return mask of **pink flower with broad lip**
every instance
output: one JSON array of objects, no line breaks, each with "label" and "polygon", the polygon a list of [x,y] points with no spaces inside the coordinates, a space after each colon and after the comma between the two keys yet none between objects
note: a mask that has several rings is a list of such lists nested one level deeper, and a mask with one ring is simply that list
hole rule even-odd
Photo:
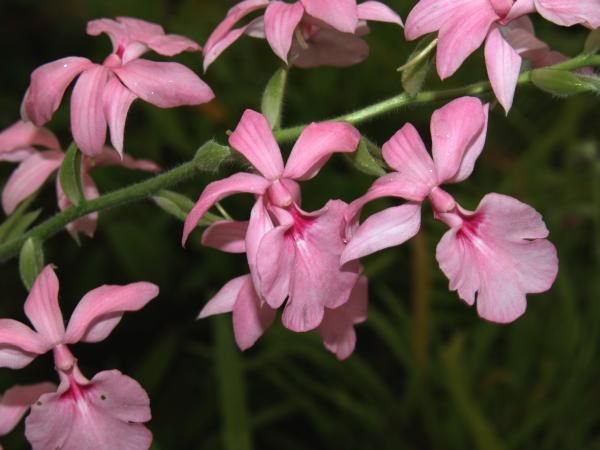
[{"label": "pink flower with broad lip", "polygon": [[440,188],[440,184],[464,181],[471,173],[476,160],[483,149],[487,125],[487,108],[477,98],[462,97],[434,112],[431,122],[433,157],[429,155],[421,139],[413,126],[407,123],[383,147],[383,156],[388,165],[395,170],[377,180],[365,195],[351,204],[346,213],[347,222],[352,222],[365,203],[377,198],[392,196],[408,200],[406,204],[386,209],[369,217],[356,231],[348,231],[351,239],[341,257],[342,264],[357,259],[382,249],[401,244],[415,235],[420,227],[421,203],[429,197],[436,218],[449,225],[451,229],[442,239],[437,248],[437,258],[442,270],[450,280],[450,290],[457,290],[460,297],[469,304],[474,304],[476,291],[478,314],[487,320],[504,323],[517,319],[525,310],[527,293],[538,293],[548,290],[553,284],[558,268],[557,249],[545,238],[549,235],[540,215],[532,208],[510,197],[497,194],[488,194],[474,213],[464,210],[450,194]]},{"label": "pink flower with broad lip", "polygon": [[82,152],[89,156],[97,156],[102,152],[106,138],[106,130],[108,125],[112,146],[122,155],[125,122],[128,111],[133,101],[139,98],[161,108],[165,108],[206,103],[214,98],[212,90],[192,71],[179,63],[150,61],[139,57],[150,49],[164,56],[173,56],[184,51],[201,51],[200,45],[182,36],[166,34],[161,26],[142,20],[119,16],[116,21],[109,19],[100,19],[88,22],[87,33],[94,36],[104,33],[108,34],[113,44],[113,51],[100,66],[83,57],[67,57],[42,65],[32,73],[30,85],[23,100],[22,117],[40,126],[48,122],[58,108],[67,86],[78,76],[71,98],[71,130],[75,141]]},{"label": "pink flower with broad lip", "polygon": [[266,119],[261,114],[247,109],[229,140],[230,146],[242,154],[261,174],[237,173],[228,178],[210,183],[205,189],[184,223],[183,242],[212,205],[227,196],[242,192],[254,194],[257,198],[248,223],[227,221],[217,223],[207,229],[203,238],[204,243],[227,251],[246,252],[254,285],[260,298],[273,308],[278,308],[287,300],[282,318],[285,326],[294,331],[306,331],[317,328],[323,319],[325,308],[335,309],[347,302],[361,270],[357,263],[339,268],[339,258],[344,246],[338,231],[341,225],[346,204],[339,200],[331,200],[319,211],[308,213],[300,209],[300,189],[297,181],[313,178],[334,152],[354,152],[361,136],[350,124],[336,122],[314,123],[305,128],[293,148],[285,166],[278,146]]},{"label": "pink flower with broad lip", "polygon": [[80,342],[98,342],[104,340],[113,330],[127,311],[137,311],[158,295],[158,286],[145,282],[132,283],[124,286],[105,285],[88,292],[77,305],[66,327],[58,303],[58,281],[51,266],[46,266],[35,281],[24,306],[25,313],[33,325],[33,329],[13,319],[0,319],[0,367],[23,368],[39,355],[53,351],[55,367],[61,379],[61,383],[56,393],[45,393],[38,399],[26,421],[26,435],[34,450],[44,450],[58,448],[66,450],[79,450],[83,448],[109,448],[117,450],[148,450],[153,436],[142,424],[150,419],[149,399],[142,387],[134,380],[115,370],[99,372],[90,382],[81,374],[77,366],[77,361],[67,346]]},{"label": "pink flower with broad lip", "polygon": [[[19,166],[10,176],[2,192],[2,205],[6,214],[11,214],[20,203],[40,188],[52,174],[58,171],[64,159],[64,154],[57,139],[51,131],[41,127],[37,127],[31,122],[19,121],[0,133],[0,161],[20,162]],[[95,184],[90,175],[90,171],[95,167],[111,165],[121,166],[126,168],[154,172],[160,171],[160,167],[152,161],[146,160],[137,160],[128,155],[119,156],[111,147],[104,147],[101,153],[93,157],[83,155],[82,172],[83,194],[87,200],[98,197],[99,193]],[[92,213],[67,225],[67,229],[75,238],[80,231],[91,238],[95,233],[98,214]],[[64,210],[71,206],[57,179],[56,186],[59,209]],[[35,148],[40,146],[43,150]]]},{"label": "pink flower with broad lip", "polygon": [[[367,1],[357,5],[356,0],[300,0],[290,4],[276,0],[245,0],[230,9],[225,18],[212,33],[203,48],[205,71],[219,55],[244,34],[266,39],[276,55],[287,64],[305,68],[324,66],[344,67],[362,62],[368,56],[368,45],[359,37],[369,32],[366,24],[367,20],[402,24],[400,17],[383,3],[376,1]],[[265,9],[264,15],[239,28],[232,28],[244,17],[260,9]]]},{"label": "pink flower with broad lip", "polygon": [[[437,71],[441,79],[449,77],[461,66],[465,59],[485,42],[485,58],[487,71],[494,93],[507,113],[511,107],[523,57],[528,57],[527,51],[547,48],[546,44],[536,39],[530,24],[520,24],[520,33],[522,41],[518,45],[507,36],[514,31],[507,27],[513,21],[527,14],[538,11],[548,19],[560,25],[572,25],[576,23],[583,23],[596,27],[600,25],[600,9],[597,0],[586,0],[579,2],[567,2],[560,0],[462,0],[458,1],[442,0],[420,0],[407,17],[405,32],[407,39],[412,40],[429,33],[437,31],[439,39],[436,58]],[[551,63],[557,61],[553,59],[542,60],[538,58],[537,63]]]}]

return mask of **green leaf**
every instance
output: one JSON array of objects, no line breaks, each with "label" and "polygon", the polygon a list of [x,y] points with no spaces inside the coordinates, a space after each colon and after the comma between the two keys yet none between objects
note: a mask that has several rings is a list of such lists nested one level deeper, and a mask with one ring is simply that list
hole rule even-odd
[{"label": "green leaf", "polygon": [[430,34],[421,39],[403,66],[398,69],[402,74],[401,81],[404,89],[408,95],[413,97],[420,92],[422,88],[430,68],[432,60],[432,53],[437,44],[437,39],[434,34]]},{"label": "green leaf", "polygon": [[83,201],[84,199],[81,176],[81,170],[82,156],[75,143],[72,143],[69,147],[66,153],[62,164],[59,171],[59,182],[66,196],[73,205],[77,205]]},{"label": "green leaf", "polygon": [[588,36],[585,42],[584,47],[584,53],[592,54],[598,52],[600,49],[600,28],[591,31]]},{"label": "green leaf", "polygon": [[35,222],[41,213],[42,209],[38,209],[27,213],[23,215],[16,223],[14,223],[10,230],[6,233],[5,238],[6,241],[9,241],[17,237],[26,231],[30,226],[34,222]]},{"label": "green leaf", "polygon": [[[168,213],[180,220],[184,221],[194,205],[194,203],[191,199],[184,195],[173,191],[165,190],[161,190],[151,198],[156,204],[156,205]],[[215,214],[207,212],[202,218],[199,224],[201,226],[206,226],[223,219],[223,218]]]},{"label": "green leaf", "polygon": [[36,195],[32,195],[18,205],[11,215],[7,217],[5,221],[0,226],[0,243],[8,241],[15,234],[15,230],[21,230],[23,231],[28,228],[34,220],[38,217],[41,210],[35,211],[35,215],[32,213],[27,213],[28,208]]},{"label": "green leaf", "polygon": [[533,70],[531,73],[531,80],[535,86],[542,90],[554,95],[561,97],[565,97],[581,93],[592,92],[600,93],[600,78],[593,76],[583,75],[559,69],[545,68]]},{"label": "green leaf", "polygon": [[30,290],[35,280],[44,267],[44,255],[41,241],[31,236],[24,244],[21,249],[19,261],[19,267],[21,279],[27,290]]},{"label": "green leaf", "polygon": [[198,170],[217,173],[221,165],[224,162],[232,156],[232,152],[230,148],[222,145],[213,140],[210,140],[201,146],[196,153],[193,160]]},{"label": "green leaf", "polygon": [[360,171],[369,175],[376,176],[381,176],[385,174],[384,165],[379,156],[381,154],[381,150],[374,144],[367,139],[363,137],[360,142],[357,151],[353,153],[349,153],[345,154],[354,167]]},{"label": "green leaf", "polygon": [[279,129],[281,124],[281,118],[282,108],[288,72],[287,67],[283,67],[275,72],[267,84],[262,96],[261,109],[262,114],[266,117],[270,125],[273,130]]}]

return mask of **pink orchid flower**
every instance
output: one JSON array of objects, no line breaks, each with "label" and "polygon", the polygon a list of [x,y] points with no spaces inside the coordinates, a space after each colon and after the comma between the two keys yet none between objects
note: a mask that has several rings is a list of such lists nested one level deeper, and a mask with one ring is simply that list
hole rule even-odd
[{"label": "pink orchid flower", "polygon": [[386,209],[369,217],[356,231],[349,231],[351,239],[341,257],[342,264],[354,260],[382,249],[402,244],[419,232],[421,217],[421,204],[427,197],[431,202],[435,217],[451,227],[438,246],[437,254],[439,265],[450,280],[450,290],[457,290],[462,299],[472,306],[477,291],[477,306],[479,315],[487,320],[504,323],[516,320],[525,310],[526,294],[546,291],[552,286],[558,269],[555,247],[546,239],[548,232],[539,214],[532,208],[512,198],[496,194],[488,194],[474,213],[465,210],[439,185],[463,181],[471,174],[476,160],[483,149],[486,134],[488,107],[475,98],[465,97],[453,101],[433,113],[431,122],[432,158],[428,153],[422,140],[412,124],[406,124],[383,147],[383,156],[387,164],[395,170],[377,180],[365,195],[351,204],[345,218],[351,223],[366,202],[386,196],[393,196],[408,200],[406,204]]},{"label": "pink orchid flower", "polygon": [[[454,74],[464,61],[471,54],[485,42],[484,52],[487,71],[494,93],[507,113],[511,108],[522,62],[522,56],[527,57],[526,51],[547,47],[544,43],[536,39],[531,28],[525,36],[527,26],[522,26],[521,35],[527,38],[526,47],[516,47],[506,35],[512,31],[506,27],[513,21],[537,9],[546,18],[560,25],[571,25],[577,23],[593,24],[596,28],[600,23],[600,11],[597,0],[587,0],[580,2],[568,2],[553,0],[478,0],[460,1],[438,0],[420,0],[407,17],[405,33],[408,40],[412,40],[431,32],[438,32],[438,43],[436,59],[437,70],[441,79],[445,79]],[[543,60],[537,59],[538,64]]]},{"label": "pink orchid flower", "polygon": [[341,225],[346,204],[338,200],[329,201],[320,211],[308,213],[300,209],[300,189],[297,181],[313,178],[334,152],[354,152],[361,136],[350,124],[336,122],[314,123],[305,128],[293,148],[285,166],[278,146],[266,119],[257,112],[246,110],[235,130],[229,138],[230,146],[242,154],[261,174],[237,173],[228,178],[210,183],[205,189],[184,223],[183,242],[212,205],[229,195],[242,192],[254,194],[257,198],[248,223],[227,221],[214,224],[206,231],[203,242],[226,251],[246,252],[254,285],[261,299],[274,309],[278,308],[287,300],[282,319],[285,326],[294,331],[307,331],[319,327],[326,308],[337,308],[346,302],[359,276],[359,265],[353,264],[339,268],[339,257],[345,245],[338,232]]},{"label": "pink orchid flower", "polygon": [[22,110],[23,118],[33,121],[37,126],[42,126],[50,120],[57,109],[69,84],[78,76],[71,98],[71,130],[75,141],[82,152],[89,156],[97,156],[103,151],[108,125],[112,146],[122,155],[125,122],[128,111],[133,101],[139,98],[161,108],[165,108],[206,103],[214,98],[212,90],[192,71],[179,63],[150,61],[139,57],[146,52],[152,50],[162,55],[171,56],[187,51],[201,51],[200,46],[183,36],[166,34],[160,26],[146,21],[120,16],[116,21],[108,19],[98,19],[88,23],[87,34],[95,36],[106,32],[112,41],[113,51],[102,64],[96,64],[83,57],[67,57],[40,66],[31,74],[31,82],[23,101]]},{"label": "pink orchid flower", "polygon": [[0,319],[0,367],[23,368],[39,355],[52,351],[54,355],[54,363],[61,380],[57,391],[43,394],[31,408],[31,413],[26,420],[26,436],[34,450],[44,450],[58,448],[65,450],[79,450],[83,448],[109,448],[117,450],[148,450],[153,436],[142,424],[151,419],[148,395],[137,382],[115,370],[99,372],[92,380],[87,380],[79,370],[76,359],[67,346],[80,342],[98,342],[104,340],[113,330],[127,311],[137,311],[158,295],[158,287],[151,283],[141,282],[121,286],[115,285],[105,285],[88,292],[77,305],[66,327],[58,303],[58,281],[51,266],[46,266],[37,278],[24,305],[25,313],[33,325],[33,329],[13,319]]},{"label": "pink orchid flower", "polygon": [[[40,188],[52,174],[58,171],[64,159],[64,154],[56,137],[49,130],[36,126],[30,122],[19,121],[0,133],[0,161],[20,162],[19,166],[10,176],[2,192],[2,205],[6,214],[11,214],[20,203]],[[84,197],[88,200],[98,197],[99,193],[95,184],[90,175],[90,171],[95,167],[115,165],[131,169],[153,172],[159,171],[160,167],[152,161],[146,160],[137,160],[128,155],[119,156],[111,147],[104,147],[101,153],[93,157],[83,155],[82,172],[82,180]],[[95,233],[98,214],[92,213],[67,225],[67,230],[75,237],[80,231],[91,238]],[[59,209],[64,210],[71,206],[57,179],[56,186]],[[35,148],[40,146],[42,150]]]},{"label": "pink orchid flower", "polygon": [[[402,24],[400,17],[383,3],[376,1],[367,1],[357,5],[356,0],[300,0],[290,4],[276,0],[244,0],[229,10],[225,18],[212,33],[205,45],[204,52],[204,69],[206,70],[219,55],[244,34],[260,38],[265,38],[277,56],[287,64],[305,68],[324,66],[344,67],[362,62],[368,55],[368,45],[359,37],[369,32],[366,24],[367,20]],[[239,28],[233,28],[241,19],[260,9],[265,9],[264,15]]]}]

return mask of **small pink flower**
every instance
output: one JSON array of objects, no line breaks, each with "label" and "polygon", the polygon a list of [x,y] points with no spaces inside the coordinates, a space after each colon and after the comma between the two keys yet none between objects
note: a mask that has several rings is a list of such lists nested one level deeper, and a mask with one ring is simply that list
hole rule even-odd
[{"label": "small pink flower", "polygon": [[120,16],[116,21],[108,19],[100,19],[88,22],[87,33],[94,36],[104,33],[108,34],[113,44],[113,51],[100,66],[83,57],[67,57],[41,66],[32,73],[30,85],[23,101],[22,110],[23,118],[33,121],[37,126],[41,126],[50,120],[59,106],[67,86],[78,76],[71,98],[71,130],[75,141],[82,152],[89,156],[96,156],[102,152],[106,138],[106,130],[108,125],[113,147],[122,155],[125,122],[128,111],[133,101],[138,97],[161,108],[167,108],[184,105],[195,105],[211,101],[214,95],[210,88],[193,72],[181,64],[170,62],[157,62],[139,58],[142,54],[150,50],[166,56],[172,56],[185,51],[200,51],[200,46],[183,36],[166,34],[160,26],[146,21]]},{"label": "small pink flower", "polygon": [[98,442],[102,443],[101,448],[109,448],[117,450],[148,450],[152,439],[151,433],[141,424],[150,419],[149,401],[147,395],[137,382],[117,371],[107,371],[99,373],[89,382],[79,371],[76,360],[67,346],[80,342],[98,342],[104,340],[113,330],[127,311],[137,311],[158,295],[158,286],[145,282],[133,283],[123,286],[105,285],[88,292],[75,308],[66,327],[58,303],[58,281],[51,266],[46,266],[37,278],[24,305],[25,313],[33,325],[33,329],[13,319],[0,319],[0,367],[19,368],[26,366],[38,355],[53,351],[55,367],[61,379],[61,383],[56,393],[46,393],[39,398],[26,421],[26,435],[35,450],[45,450],[51,448],[74,450],[85,448],[97,448]]},{"label": "small pink flower", "polygon": [[[402,24],[400,17],[384,4],[376,1],[367,1],[357,5],[355,0],[300,0],[290,4],[276,0],[244,0],[229,10],[226,17],[213,32],[206,43],[204,50],[204,69],[206,70],[219,55],[244,34],[255,37],[266,38],[269,44],[278,57],[288,64],[306,68],[321,66],[343,67],[359,63],[368,56],[368,45],[359,37],[369,32],[365,21],[370,20]],[[264,15],[239,28],[233,28],[241,19],[255,11],[266,8]]]},{"label": "small pink flower", "polygon": [[[10,176],[2,192],[2,205],[6,214],[11,214],[20,203],[40,188],[47,181],[49,177],[59,169],[64,159],[64,154],[57,139],[49,130],[36,126],[30,122],[19,121],[0,133],[0,161],[20,162],[19,166]],[[132,169],[156,172],[160,170],[159,166],[148,160],[137,160],[128,155],[119,156],[111,147],[104,147],[101,153],[93,157],[83,155],[82,172],[83,194],[88,201],[99,196],[98,190],[90,175],[90,171],[95,167],[114,165]],[[75,237],[80,231],[91,238],[95,233],[98,214],[92,213],[69,224],[66,228]],[[58,204],[61,211],[72,205],[65,195],[57,179],[56,185]],[[35,148],[40,146],[42,150]]]}]

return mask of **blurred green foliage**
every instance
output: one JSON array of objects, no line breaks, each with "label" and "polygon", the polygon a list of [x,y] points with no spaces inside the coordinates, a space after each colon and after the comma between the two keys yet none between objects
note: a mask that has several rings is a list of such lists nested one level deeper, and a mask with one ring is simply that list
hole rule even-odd
[{"label": "blurred green foliage", "polygon": [[[449,290],[433,256],[444,226],[428,218],[415,242],[368,257],[364,264],[371,281],[369,321],[358,329],[357,351],[343,364],[325,351],[315,334],[295,335],[276,324],[252,349],[242,354],[233,346],[229,317],[194,321],[200,307],[227,281],[248,271],[243,257],[200,248],[197,232],[186,249],[180,248],[181,224],[150,201],[101,213],[97,236],[78,245],[65,232],[45,243],[46,261],[56,264],[61,282],[61,303],[66,316],[86,291],[101,284],[148,280],[161,285],[161,296],[141,312],[128,315],[109,338],[100,344],[74,348],[86,375],[115,367],[138,379],[152,397],[154,450],[188,449],[367,450],[483,449],[498,450],[600,450],[600,365],[598,358],[600,310],[600,168],[598,96],[581,96],[560,100],[529,87],[518,90],[515,104],[507,118],[497,106],[492,112],[486,148],[472,177],[451,190],[464,205],[473,208],[488,191],[513,195],[542,212],[560,256],[560,274],[551,292],[529,297],[528,313],[515,323],[504,327],[484,322]],[[129,15],[161,23],[168,32],[184,34],[202,43],[234,2],[221,0],[99,0],[48,2],[29,0],[1,0],[0,5],[0,44],[3,62],[0,72],[0,129],[18,119],[19,105],[31,71],[40,64],[68,55],[82,55],[100,62],[110,49],[108,38],[85,36],[85,23],[92,18]],[[191,158],[198,146],[212,137],[223,143],[245,108],[259,108],[263,86],[281,65],[264,42],[245,37],[220,57],[204,77],[217,93],[217,100],[201,107],[163,110],[136,101],[128,118],[125,145],[128,153],[154,159],[166,169]],[[394,70],[404,62],[416,44],[405,42],[402,31],[393,25],[373,24],[370,37],[371,55],[363,64],[347,69],[291,70],[282,126],[333,117],[401,92],[401,76]],[[350,168],[343,158],[334,158],[325,171],[304,186],[305,209],[319,208],[330,197],[351,200],[364,192],[374,179]],[[438,104],[393,113],[358,128],[379,146],[408,120],[428,139],[428,119]],[[19,279],[17,260],[3,264],[1,316],[25,320],[22,308],[26,293]],[[584,28],[563,29],[534,18],[539,35],[558,50],[573,56],[581,51],[587,34]],[[56,380],[49,356],[20,371],[0,370],[0,389],[16,383]],[[93,173],[102,191],[106,192],[148,176],[117,168],[101,168]],[[456,87],[485,78],[480,50],[443,87]],[[67,101],[50,124],[66,148],[69,142]],[[42,218],[56,212],[53,186],[47,186],[29,209],[43,208]],[[250,200],[237,198],[224,203],[236,218],[246,218]],[[2,441],[7,449],[27,449],[21,427]],[[176,189],[195,199],[209,179],[201,178]],[[391,0],[386,2],[405,17],[415,1]],[[182,55],[178,60],[201,72],[199,55]],[[428,89],[443,86],[434,73],[425,80]],[[5,163],[0,168],[3,181],[13,167]]]}]

